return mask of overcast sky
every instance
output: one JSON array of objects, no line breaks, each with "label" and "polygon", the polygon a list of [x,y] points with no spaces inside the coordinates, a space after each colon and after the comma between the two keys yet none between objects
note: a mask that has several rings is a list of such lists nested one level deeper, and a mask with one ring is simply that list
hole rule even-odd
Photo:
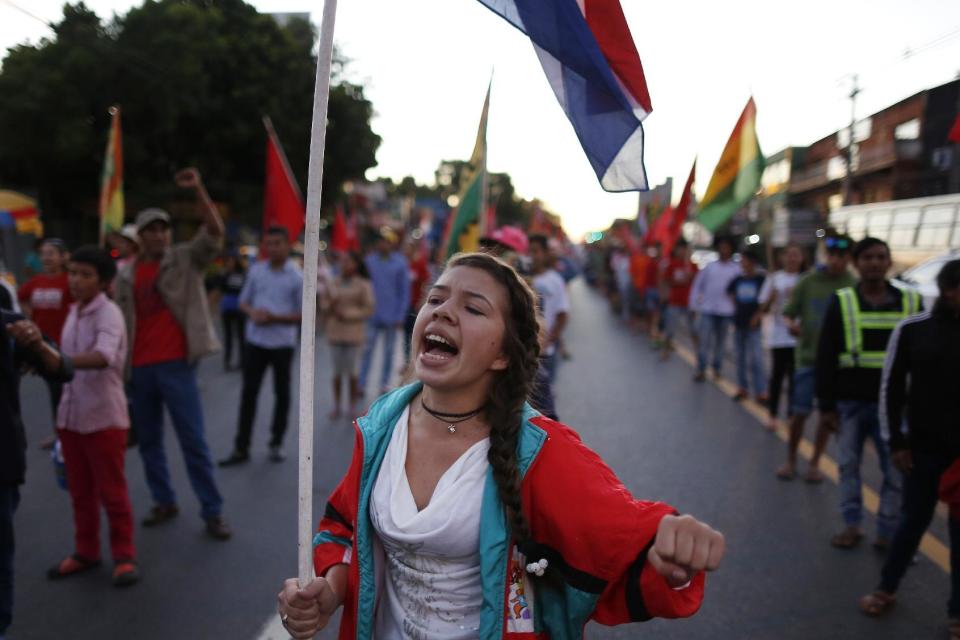
[{"label": "overcast sky", "polygon": [[[646,165],[651,185],[673,176],[675,201],[695,155],[699,157],[698,193],[702,195],[728,135],[751,92],[757,101],[759,141],[768,156],[787,145],[806,145],[845,125],[850,117],[848,73],[859,73],[862,89],[857,114],[865,116],[918,91],[953,79],[960,71],[960,3],[956,0],[808,0],[802,3],[771,3],[758,0],[661,2],[621,0],[646,72],[654,110],[645,122]],[[548,84],[527,38],[474,0],[340,0],[335,40],[352,62],[348,70],[353,79],[364,82],[377,113],[373,127],[384,139],[369,177],[414,175],[419,182],[430,182],[440,159],[469,158],[489,74],[494,69],[488,137],[490,170],[510,172],[521,197],[538,197],[561,216],[571,236],[607,226],[613,218],[635,215],[636,194],[607,194],[601,188]],[[0,49],[49,35],[49,29],[0,0]],[[311,12],[318,23],[322,9],[321,0],[259,0],[252,3],[264,12],[292,11]],[[46,21],[59,20],[61,0],[11,0]],[[124,0],[87,0],[87,5],[105,17],[139,3]]]}]

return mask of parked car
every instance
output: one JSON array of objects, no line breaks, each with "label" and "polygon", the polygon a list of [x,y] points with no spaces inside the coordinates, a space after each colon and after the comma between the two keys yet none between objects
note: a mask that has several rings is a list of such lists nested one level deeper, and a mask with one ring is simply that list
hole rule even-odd
[{"label": "parked car", "polygon": [[946,263],[960,258],[960,249],[953,249],[948,252],[929,259],[905,271],[893,279],[891,283],[900,288],[906,288],[918,290],[923,298],[924,309],[931,309],[939,294],[936,279],[941,269]]}]

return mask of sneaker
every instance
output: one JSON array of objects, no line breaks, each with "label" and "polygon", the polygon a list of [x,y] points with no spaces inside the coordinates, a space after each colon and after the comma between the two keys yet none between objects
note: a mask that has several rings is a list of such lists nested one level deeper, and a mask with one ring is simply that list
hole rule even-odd
[{"label": "sneaker", "polygon": [[142,525],[146,527],[153,527],[164,523],[176,517],[179,513],[177,505],[155,505],[148,516],[142,520]]},{"label": "sneaker", "polygon": [[705,373],[701,372],[697,372],[693,378],[693,381],[697,383],[702,383],[706,381],[706,377]]},{"label": "sneaker", "polygon": [[228,467],[243,464],[249,461],[249,453],[234,450],[228,457],[219,461],[217,466],[224,467]]},{"label": "sneaker", "polygon": [[282,462],[286,459],[286,455],[284,453],[282,449],[279,445],[269,446],[269,452],[268,456],[270,461],[277,463]]},{"label": "sneaker", "polygon": [[112,573],[112,582],[114,587],[125,587],[130,586],[136,583],[140,580],[140,573],[136,563],[131,560],[117,562]]},{"label": "sneaker", "polygon": [[232,535],[232,531],[225,520],[221,515],[206,519],[206,533],[211,537],[218,540],[228,540]]}]

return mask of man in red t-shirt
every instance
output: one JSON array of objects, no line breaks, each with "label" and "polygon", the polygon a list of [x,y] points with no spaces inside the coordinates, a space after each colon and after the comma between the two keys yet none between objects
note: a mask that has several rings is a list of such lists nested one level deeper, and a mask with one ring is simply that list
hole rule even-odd
[{"label": "man in red t-shirt", "polygon": [[[68,278],[65,268],[68,255],[65,245],[60,239],[51,238],[43,241],[40,250],[40,256],[43,267],[43,272],[34,276],[21,286],[18,292],[18,299],[25,315],[39,327],[43,334],[59,346],[62,329],[73,300],[68,285]],[[63,386],[57,381],[47,380],[53,414],[55,418]],[[40,446],[45,449],[52,448],[56,436],[44,439]]]},{"label": "man in red t-shirt", "polygon": [[689,309],[689,300],[692,284],[698,270],[696,265],[689,258],[689,247],[685,241],[681,240],[675,244],[668,262],[663,270],[660,278],[662,295],[666,296],[667,304],[664,311],[663,328],[664,336],[662,347],[661,358],[667,360],[673,348],[673,338],[678,322],[682,319],[686,320],[689,331],[696,341],[696,336],[691,313]]},{"label": "man in red t-shirt", "polygon": [[219,251],[224,228],[216,207],[210,198],[196,169],[186,169],[176,175],[177,186],[192,189],[198,198],[204,222],[192,241],[172,246],[170,215],[165,211],[155,208],[142,210],[135,219],[142,249],[135,261],[120,269],[116,281],[117,302],[123,312],[132,344],[129,360],[133,422],[137,425],[140,452],[154,505],[143,526],[156,526],[171,520],[180,512],[170,477],[163,440],[165,406],[170,415],[184,458],[191,485],[200,503],[207,534],[218,540],[228,539],[232,534],[222,515],[223,500],[215,481],[212,460],[204,433],[204,417],[195,374],[195,365],[198,359],[218,349],[203,283],[205,269]]}]

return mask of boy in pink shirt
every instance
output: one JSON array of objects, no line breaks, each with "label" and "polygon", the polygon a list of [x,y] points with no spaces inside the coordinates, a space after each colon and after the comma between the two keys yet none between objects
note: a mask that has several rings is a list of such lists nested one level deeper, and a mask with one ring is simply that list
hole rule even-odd
[{"label": "boy in pink shirt", "polygon": [[75,552],[48,571],[48,578],[57,579],[77,574],[100,565],[100,507],[106,511],[109,523],[111,552],[114,560],[113,584],[120,587],[134,584],[139,578],[133,541],[133,518],[124,471],[124,459],[129,421],[123,383],[123,371],[127,348],[126,330],[121,311],[105,294],[117,271],[112,259],[104,250],[92,246],[80,248],[72,254],[68,269],[70,290],[77,303],[72,304],[63,329],[60,349],[74,361],[76,374],[72,382],[65,386],[57,415],[57,424],[67,475],[67,482],[73,506],[75,530]]}]

